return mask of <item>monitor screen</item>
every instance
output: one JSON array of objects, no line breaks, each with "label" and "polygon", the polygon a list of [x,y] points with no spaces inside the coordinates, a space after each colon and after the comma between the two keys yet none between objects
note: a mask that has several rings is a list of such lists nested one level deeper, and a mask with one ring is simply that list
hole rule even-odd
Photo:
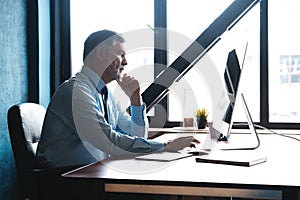
[{"label": "monitor screen", "polygon": [[242,71],[247,51],[248,44],[247,42],[245,49],[243,59],[242,66],[240,66],[239,60],[235,49],[229,52],[227,58],[226,67],[224,71],[224,82],[225,86],[223,92],[226,98],[220,98],[218,101],[218,105],[225,105],[223,106],[215,106],[220,109],[217,116],[214,118],[212,127],[214,130],[216,136],[224,137],[225,141],[229,137],[231,130],[233,124],[232,117],[235,105]]},{"label": "monitor screen", "polygon": [[228,104],[226,112],[223,119],[226,123],[231,123],[232,115],[238,88],[240,78],[241,70],[239,63],[239,62],[235,49],[230,52],[229,52],[225,70],[224,75],[225,85],[227,90],[227,94],[229,99],[229,104]]}]

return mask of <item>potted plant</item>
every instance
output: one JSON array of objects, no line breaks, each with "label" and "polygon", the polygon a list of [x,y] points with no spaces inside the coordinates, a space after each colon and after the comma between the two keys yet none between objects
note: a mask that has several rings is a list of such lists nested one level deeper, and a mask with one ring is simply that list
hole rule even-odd
[{"label": "potted plant", "polygon": [[208,112],[206,108],[199,108],[201,109],[197,109],[196,113],[196,117],[197,121],[198,129],[202,129],[206,127],[207,126],[207,122]]}]

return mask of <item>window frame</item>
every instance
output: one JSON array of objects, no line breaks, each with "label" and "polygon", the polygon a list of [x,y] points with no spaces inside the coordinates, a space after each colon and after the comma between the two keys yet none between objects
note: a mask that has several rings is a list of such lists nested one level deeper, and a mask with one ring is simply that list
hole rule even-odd
[{"label": "window frame", "polygon": [[26,19],[27,29],[27,54],[28,76],[28,101],[38,103],[39,101],[39,64],[38,66],[39,60],[39,45],[38,38],[39,40],[38,23],[38,1],[36,0],[34,1],[28,1],[27,4],[27,15]]},{"label": "window frame", "polygon": [[51,42],[50,43],[51,47],[50,64],[50,95],[52,96],[61,83],[70,78],[71,74],[71,52],[70,37],[71,39],[70,32],[70,0],[63,0],[65,1],[57,0],[50,0],[50,38]]},{"label": "window frame", "polygon": [[261,17],[260,26],[261,31],[260,40],[260,95],[260,122],[257,124],[273,129],[299,129],[300,127],[300,123],[271,123],[269,120],[269,53],[268,48],[269,50],[268,40],[269,42],[268,35],[268,0],[262,0],[260,4],[261,8],[261,14],[260,19]]}]

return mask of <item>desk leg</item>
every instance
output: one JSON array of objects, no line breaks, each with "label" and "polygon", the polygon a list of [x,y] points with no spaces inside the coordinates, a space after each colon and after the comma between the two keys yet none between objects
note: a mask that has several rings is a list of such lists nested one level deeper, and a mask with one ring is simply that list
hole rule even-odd
[{"label": "desk leg", "polygon": [[177,198],[177,200],[183,200],[183,195],[178,195]]},{"label": "desk leg", "polygon": [[300,200],[299,190],[295,189],[285,189],[284,191],[283,189],[282,196],[282,200]]}]

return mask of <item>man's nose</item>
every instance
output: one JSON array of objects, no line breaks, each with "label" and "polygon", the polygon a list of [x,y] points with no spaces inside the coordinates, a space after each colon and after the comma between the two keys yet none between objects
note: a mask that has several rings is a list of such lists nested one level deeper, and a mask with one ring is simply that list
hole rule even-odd
[{"label": "man's nose", "polygon": [[124,56],[122,60],[122,65],[124,66],[128,64],[127,61],[127,60]]}]

